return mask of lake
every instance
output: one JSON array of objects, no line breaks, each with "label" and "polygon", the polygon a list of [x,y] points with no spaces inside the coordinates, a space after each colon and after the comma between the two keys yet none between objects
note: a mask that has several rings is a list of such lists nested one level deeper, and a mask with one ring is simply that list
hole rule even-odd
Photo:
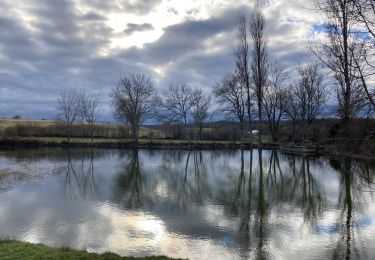
[{"label": "lake", "polygon": [[13,239],[57,247],[68,247],[100,253],[109,251],[125,256],[166,255],[172,257],[195,259],[252,259],[256,258],[277,259],[324,259],[329,258],[375,259],[375,163],[346,159],[334,159],[326,157],[306,158],[287,155],[268,150],[240,151],[124,150],[56,149],[38,149],[0,151],[0,239]]}]

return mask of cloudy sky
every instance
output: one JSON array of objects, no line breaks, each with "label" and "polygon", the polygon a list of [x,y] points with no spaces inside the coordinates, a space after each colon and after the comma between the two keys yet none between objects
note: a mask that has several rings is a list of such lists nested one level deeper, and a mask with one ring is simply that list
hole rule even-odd
[{"label": "cloudy sky", "polygon": [[[184,82],[199,85],[205,88],[210,88],[227,72],[233,70],[233,55],[236,15],[239,10],[249,12],[255,1],[211,0],[105,0],[0,0],[0,116],[11,116],[18,113],[27,118],[55,118],[57,114],[56,103],[57,98],[64,89],[80,88],[98,91],[101,95],[105,104],[103,120],[109,120],[111,116],[108,93],[122,75],[131,72],[143,72],[152,77],[155,86],[160,89],[167,87],[172,82]],[[264,5],[270,53],[273,59],[278,59],[293,71],[295,65],[308,59],[308,41],[319,18],[309,4],[310,0],[269,0]]]}]

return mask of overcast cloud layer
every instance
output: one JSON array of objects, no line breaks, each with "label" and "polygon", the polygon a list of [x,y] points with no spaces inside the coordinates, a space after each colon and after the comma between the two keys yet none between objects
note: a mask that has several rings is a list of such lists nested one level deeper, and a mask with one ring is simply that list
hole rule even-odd
[{"label": "overcast cloud layer", "polygon": [[[166,87],[172,82],[185,82],[210,88],[227,72],[233,70],[233,55],[236,13],[240,10],[249,12],[254,1],[213,0],[197,1],[146,0],[142,1],[119,0],[113,1],[90,0],[1,0],[0,8],[0,116],[11,116],[17,114],[30,118],[56,118],[56,99],[64,89],[83,88],[101,92],[105,105],[104,120],[110,120],[111,114],[110,101],[108,94],[121,75],[131,72],[142,72],[151,76],[156,87],[160,89]],[[267,31],[271,56],[286,64],[292,73],[297,64],[307,59],[307,44],[314,25],[319,22],[316,14],[304,0],[275,0],[265,3],[265,14],[267,21]]]}]

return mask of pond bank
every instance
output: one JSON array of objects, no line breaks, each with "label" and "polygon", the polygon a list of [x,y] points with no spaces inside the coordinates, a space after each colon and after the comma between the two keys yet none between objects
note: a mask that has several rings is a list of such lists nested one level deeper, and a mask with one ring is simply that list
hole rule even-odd
[{"label": "pond bank", "polygon": [[132,259],[140,259],[165,260],[172,259],[167,257],[161,256],[155,256],[138,258],[132,257],[122,257],[116,254],[112,253],[97,254],[93,253],[89,253],[86,251],[81,251],[65,248],[54,248],[48,247],[44,245],[38,244],[32,244],[23,242],[15,241],[0,241],[0,258],[3,259],[99,259],[125,259],[123,260]]},{"label": "pond bank", "polygon": [[[352,149],[360,147],[358,144],[345,145],[327,142],[319,145],[312,144],[307,146],[299,145],[293,145],[285,143],[273,143],[269,141],[265,141],[261,144],[255,143],[245,143],[243,144],[239,141],[221,141],[199,140],[181,140],[159,139],[140,139],[138,144],[128,140],[124,139],[95,138],[93,142],[88,138],[74,138],[68,143],[66,138],[60,137],[4,137],[0,139],[0,148],[34,148],[41,147],[84,148],[95,148],[126,149],[138,148],[147,149],[172,149],[193,150],[193,149],[206,150],[255,149],[259,148],[266,149],[279,149],[283,153],[294,155],[312,156],[325,155],[337,157],[347,157],[355,159],[375,160],[375,144],[367,143],[366,149]],[[345,142],[351,142],[349,140]]]},{"label": "pond bank", "polygon": [[14,138],[0,138],[0,147],[8,148],[31,147],[64,147],[83,148],[87,147],[102,148],[135,148],[158,149],[203,149],[201,150],[210,149],[237,149],[241,148],[248,149],[254,148],[275,149],[279,148],[279,144],[275,143],[264,143],[260,145],[255,143],[248,143],[242,144],[238,141],[209,141],[205,140],[199,141],[196,140],[192,141],[184,140],[152,139],[140,139],[138,144],[128,140],[114,139],[94,139],[93,143],[88,139],[74,138],[68,143],[65,138],[33,137],[26,138],[16,137]]}]

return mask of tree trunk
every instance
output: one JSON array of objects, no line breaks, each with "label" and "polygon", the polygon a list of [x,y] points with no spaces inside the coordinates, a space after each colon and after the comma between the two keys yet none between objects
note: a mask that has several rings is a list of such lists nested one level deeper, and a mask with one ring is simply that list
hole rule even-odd
[{"label": "tree trunk", "polygon": [[247,81],[247,88],[246,86],[247,90],[247,107],[248,119],[249,127],[250,139],[250,143],[252,143],[252,139],[251,126],[251,111],[250,104],[251,106],[250,93],[250,88],[248,80]]},{"label": "tree trunk", "polygon": [[70,144],[70,139],[71,131],[71,127],[69,123],[67,128],[68,132],[68,144]]},{"label": "tree trunk", "polygon": [[139,126],[137,125],[132,126],[133,130],[132,128],[133,135],[133,139],[136,144],[138,144],[139,130]]},{"label": "tree trunk", "polygon": [[261,127],[262,119],[261,104],[261,100],[259,100],[258,103],[258,120],[259,118],[258,127],[258,143],[261,144],[262,144],[261,133]]},{"label": "tree trunk", "polygon": [[94,130],[94,126],[95,125],[91,124],[91,130],[90,128],[91,132],[91,142],[93,145],[93,140]]},{"label": "tree trunk", "polygon": [[240,122],[240,134],[241,144],[245,143],[244,142],[244,128],[243,123],[244,123],[242,119]]},{"label": "tree trunk", "polygon": [[345,80],[344,97],[345,98],[344,103],[345,106],[344,111],[344,118],[345,136],[348,137],[349,135],[349,128],[350,112],[350,108],[351,86],[350,80],[349,63],[349,59],[348,38],[348,23],[346,10],[342,10],[343,14],[343,25],[342,32],[343,36],[344,60],[344,76]]}]

